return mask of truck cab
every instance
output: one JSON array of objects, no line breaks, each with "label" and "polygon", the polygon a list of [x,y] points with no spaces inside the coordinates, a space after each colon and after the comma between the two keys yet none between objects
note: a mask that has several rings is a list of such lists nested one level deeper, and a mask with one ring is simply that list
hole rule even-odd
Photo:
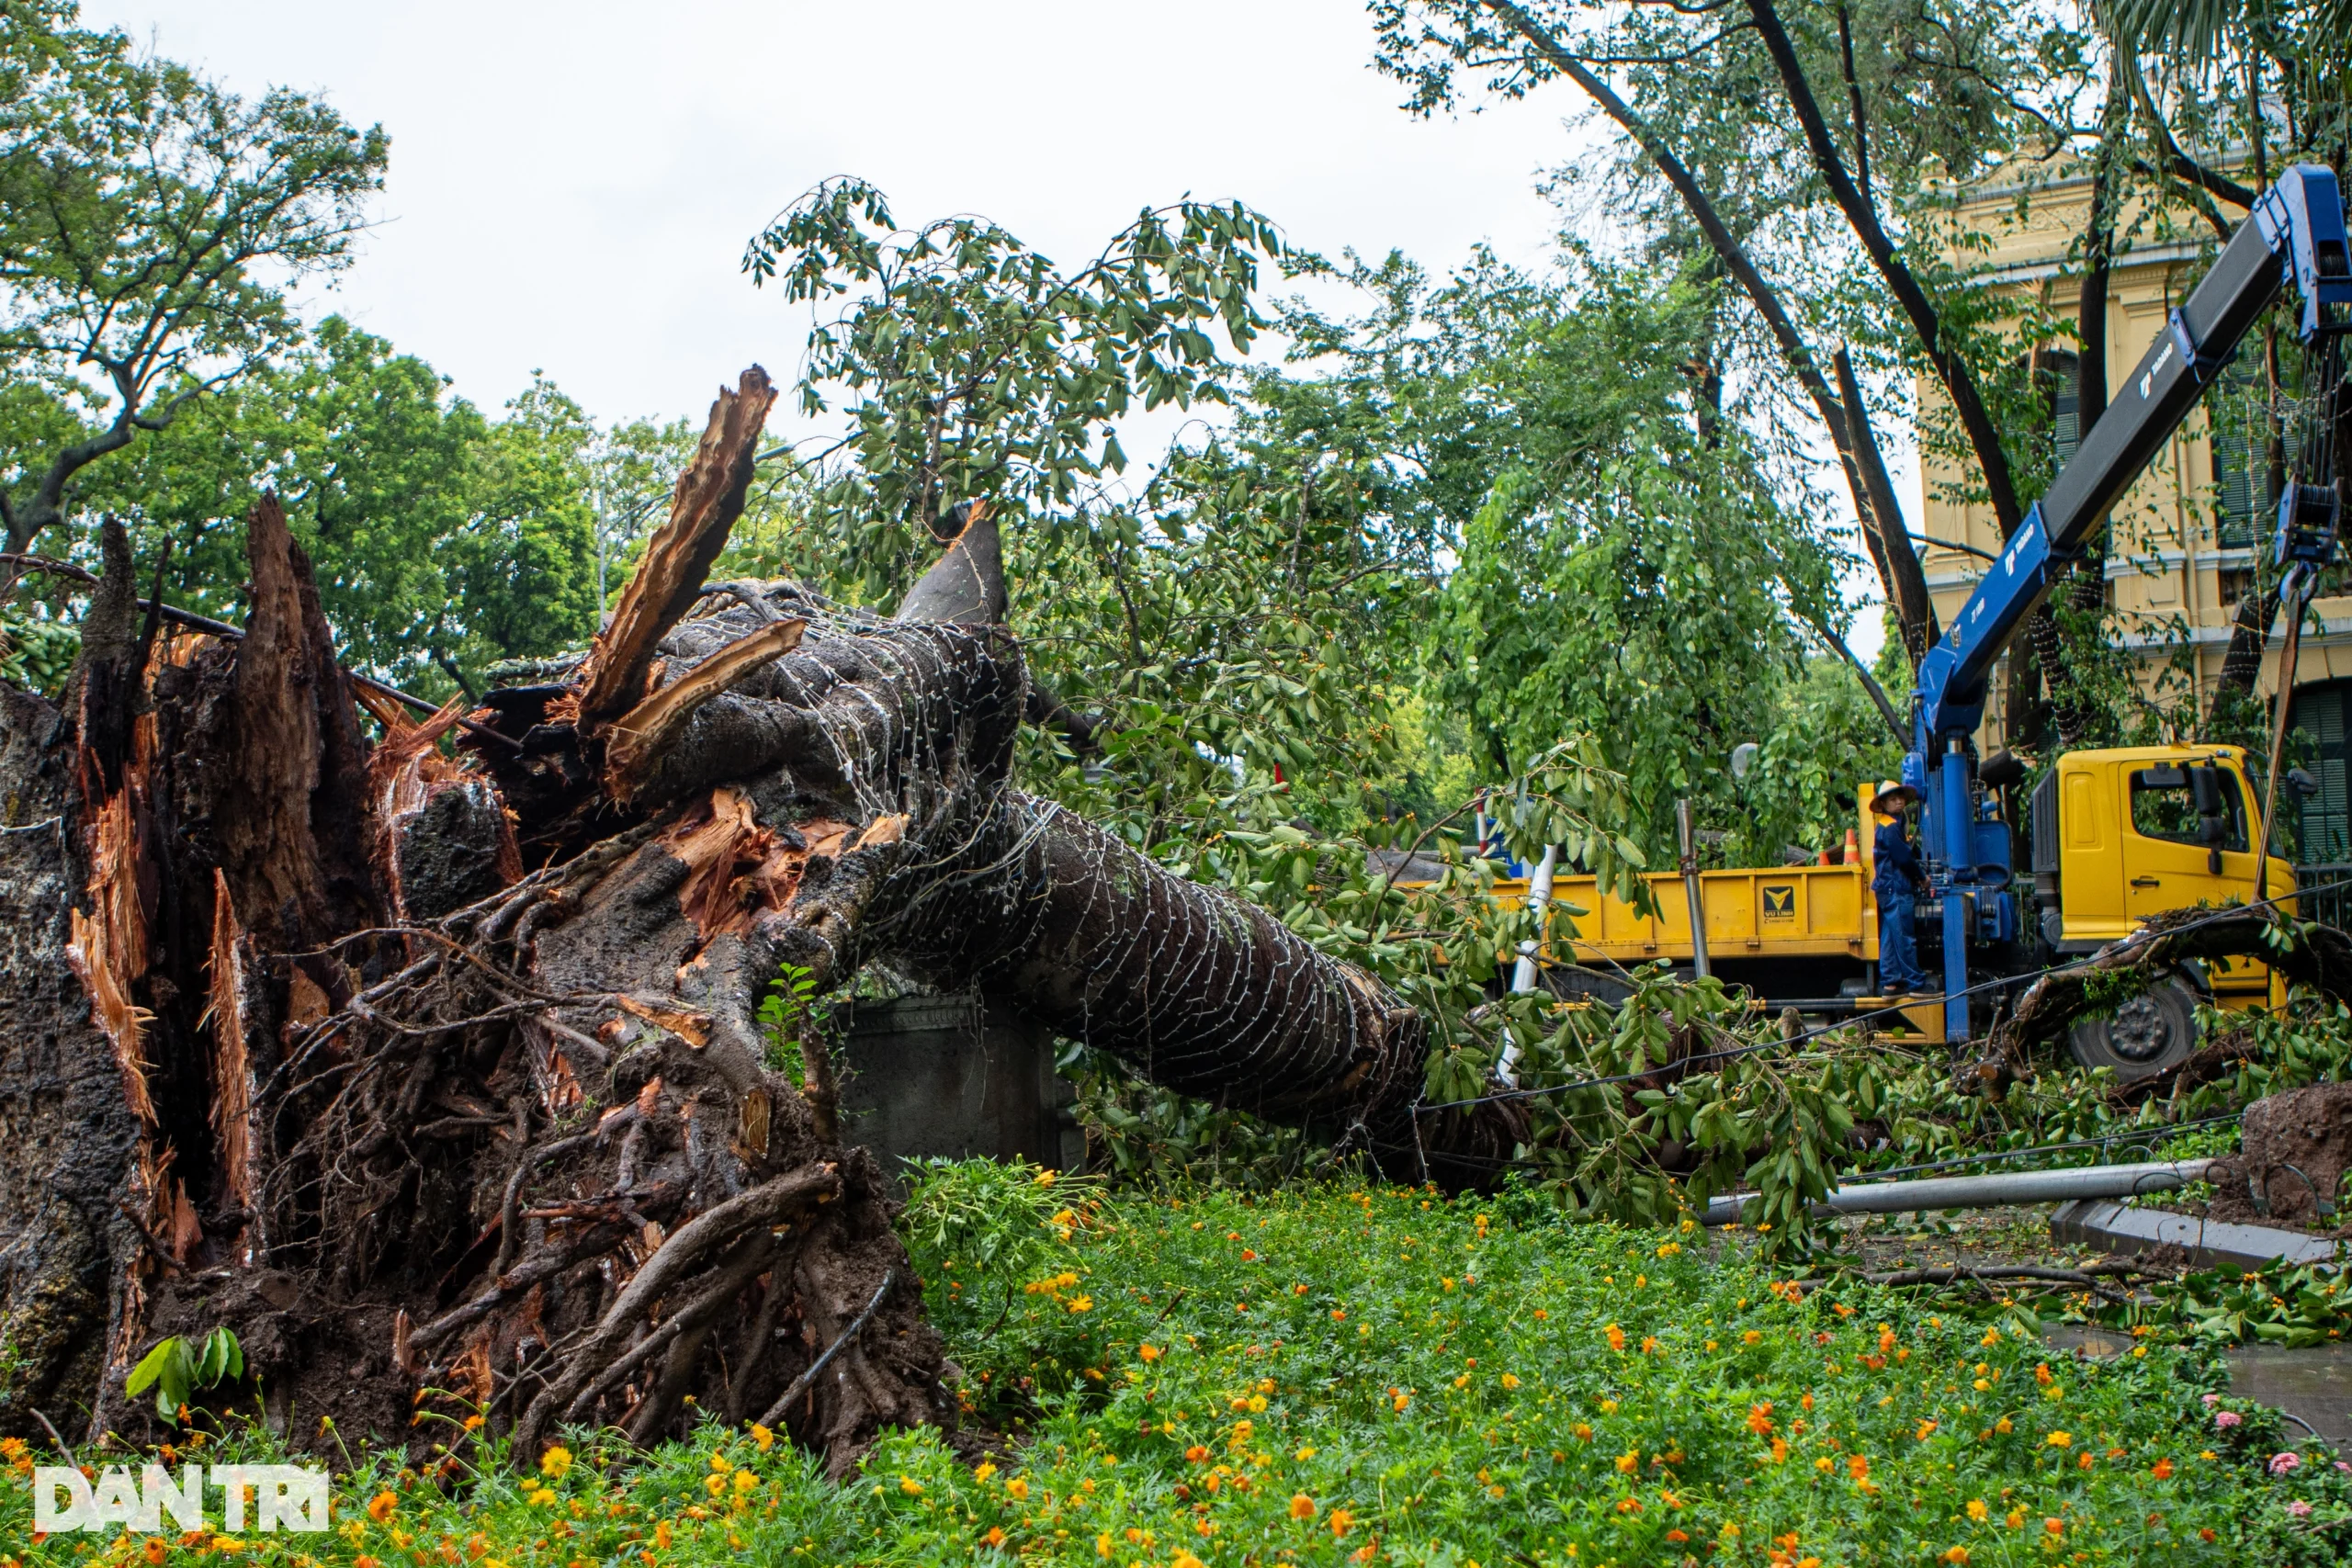
[{"label": "truck cab", "polygon": [[[2183,745],[2078,750],[2061,755],[2032,794],[2030,809],[2033,897],[2044,945],[2062,957],[2084,954],[2124,937],[2155,913],[2201,905],[2247,904],[2295,891],[2291,863],[2273,854],[2256,892],[2257,856],[2252,837],[2261,804],[2247,774],[2245,752],[2233,745]],[[2270,973],[2256,960],[2242,958],[2213,964],[2209,977],[2217,1000],[2246,1006],[2267,999]]]}]

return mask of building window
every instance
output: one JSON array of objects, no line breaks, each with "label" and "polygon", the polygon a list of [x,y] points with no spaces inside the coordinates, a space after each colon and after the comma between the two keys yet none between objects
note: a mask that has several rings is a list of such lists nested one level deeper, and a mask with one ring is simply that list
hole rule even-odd
[{"label": "building window", "polygon": [[[2217,536],[2221,547],[2252,547],[2264,540],[2278,500],[2269,481],[2267,422],[2260,367],[2244,355],[2225,368],[2215,395],[2208,399],[2212,468],[2216,485]],[[2284,434],[2284,463],[2291,474],[2297,455],[2296,433],[2291,421]]]},{"label": "building window", "polygon": [[2042,356],[2043,374],[2048,378],[2055,470],[2062,470],[2079,448],[2081,438],[2080,365],[2078,355],[2062,351],[2047,351]]},{"label": "building window", "polygon": [[2062,349],[2041,348],[2025,361],[2045,412],[2047,432],[2052,441],[2052,476],[2063,470],[2079,447],[2082,435],[2078,355]]},{"label": "building window", "polygon": [[[2352,859],[2352,778],[2347,778],[2347,718],[2352,718],[2352,682],[2338,682],[2297,688],[2290,707],[2290,726],[2302,732],[2303,745],[2290,750],[2304,751],[2309,760],[2302,764],[2319,784],[2318,793],[2303,803],[2299,817],[2300,841],[2296,848],[2297,860],[2306,863],[2339,863]],[[2281,811],[2281,817],[2297,821],[2296,812]]]}]

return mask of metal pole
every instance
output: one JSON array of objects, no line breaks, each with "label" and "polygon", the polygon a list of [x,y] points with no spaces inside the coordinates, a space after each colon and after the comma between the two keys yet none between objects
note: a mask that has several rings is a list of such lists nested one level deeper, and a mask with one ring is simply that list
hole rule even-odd
[{"label": "metal pole", "polygon": [[[1557,846],[1547,844],[1532,877],[1527,907],[1535,920],[1535,936],[1521,942],[1510,989],[1515,995],[1532,992],[1537,988],[1540,960],[1557,860]],[[1516,1036],[1506,1030],[1504,1047],[1497,1066],[1497,1077],[1507,1086],[1517,1088],[1515,1070],[1521,1050]]]},{"label": "metal pole", "polygon": [[2298,659],[2301,614],[2301,592],[2305,568],[2300,560],[2289,570],[2282,584],[2282,599],[2289,617],[2276,696],[2276,708],[2261,815],[2257,828],[2255,902],[2258,904],[2267,897],[2267,875],[2278,782]]},{"label": "metal pole", "polygon": [[1685,884],[1692,941],[1694,976],[1707,977],[1711,972],[1706,942],[1705,917],[1702,884],[1697,863],[1690,802],[1685,798],[1677,800],[1676,811],[1681,871]]},{"label": "metal pole", "polygon": [[[1857,1184],[1837,1188],[1813,1207],[1815,1213],[1930,1213],[1947,1209],[1989,1207],[2086,1198],[2127,1197],[2176,1188],[2204,1178],[2213,1160],[2197,1159],[2176,1162],[2154,1162]],[[1702,1223],[1710,1226],[1734,1223],[1752,1192],[1722,1195],[1710,1200]]]},{"label": "metal pole", "polygon": [[1532,875],[1527,906],[1535,921],[1535,937],[1521,942],[1511,989],[1515,993],[1532,992],[1536,988],[1539,967],[1539,954],[1546,933],[1547,908],[1552,896],[1558,852],[1556,845],[1546,845]]}]

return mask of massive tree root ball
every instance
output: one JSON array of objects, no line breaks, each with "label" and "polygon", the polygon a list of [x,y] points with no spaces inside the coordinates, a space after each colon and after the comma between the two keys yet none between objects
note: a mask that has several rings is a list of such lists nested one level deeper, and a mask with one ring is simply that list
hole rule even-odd
[{"label": "massive tree root ball", "polygon": [[412,1415],[481,1416],[527,1463],[564,1424],[604,1423],[650,1443],[707,1416],[766,1422],[848,1467],[882,1426],[955,1420],[952,1376],[894,1231],[887,1178],[869,1152],[842,1146],[824,1050],[787,1062],[756,1014],[785,967],[821,989],[877,961],[939,986],[994,993],[1171,1087],[1326,1131],[1396,1178],[1453,1181],[1492,1168],[1521,1133],[1509,1115],[1417,1117],[1425,1025],[1374,978],[1327,957],[1262,911],[1170,875],[1111,835],[1011,786],[1011,756],[1029,692],[986,508],[956,509],[944,556],[893,617],[841,608],[788,582],[707,582],[741,505],[772,389],[756,367],[719,400],[670,515],[595,644],[551,680],[422,716],[337,668],[307,562],[271,501],[251,517],[251,613],[240,637],[141,602],[116,530],[66,703],[0,696],[0,988],[1,1426],[153,1437],[153,1413],[124,1394],[125,1371],[164,1337],[232,1328],[249,1366],[237,1397],[300,1446],[341,1434],[424,1443],[452,1428]]}]

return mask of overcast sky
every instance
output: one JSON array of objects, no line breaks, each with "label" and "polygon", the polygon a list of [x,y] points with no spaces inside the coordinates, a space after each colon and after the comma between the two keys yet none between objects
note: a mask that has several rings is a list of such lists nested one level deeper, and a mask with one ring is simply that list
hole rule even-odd
[{"label": "overcast sky", "polygon": [[[1008,0],[639,4],[385,0],[371,6],[287,0],[85,0],[85,21],[114,25],[243,91],[281,85],[324,92],[352,121],[382,124],[392,141],[379,223],[327,304],[451,376],[458,393],[494,409],[542,368],[599,419],[701,417],[717,385],[753,360],[782,378],[795,370],[808,316],[752,288],[738,267],[744,243],[769,217],[829,174],[857,174],[882,187],[902,223],[964,210],[985,214],[1066,265],[1091,254],[1142,207],[1192,195],[1251,202],[1309,249],[1381,255],[1393,247],[1442,272],[1481,241],[1530,265],[1549,257],[1557,214],[1534,190],[1537,176],[1570,155],[1579,99],[1563,87],[1460,118],[1417,120],[1396,107],[1401,87],[1371,70],[1372,33],[1362,0],[1187,0],[1180,6]],[[1122,437],[1139,457],[1160,443],[1135,428]],[[1873,615],[1857,641],[1878,642]]]}]

